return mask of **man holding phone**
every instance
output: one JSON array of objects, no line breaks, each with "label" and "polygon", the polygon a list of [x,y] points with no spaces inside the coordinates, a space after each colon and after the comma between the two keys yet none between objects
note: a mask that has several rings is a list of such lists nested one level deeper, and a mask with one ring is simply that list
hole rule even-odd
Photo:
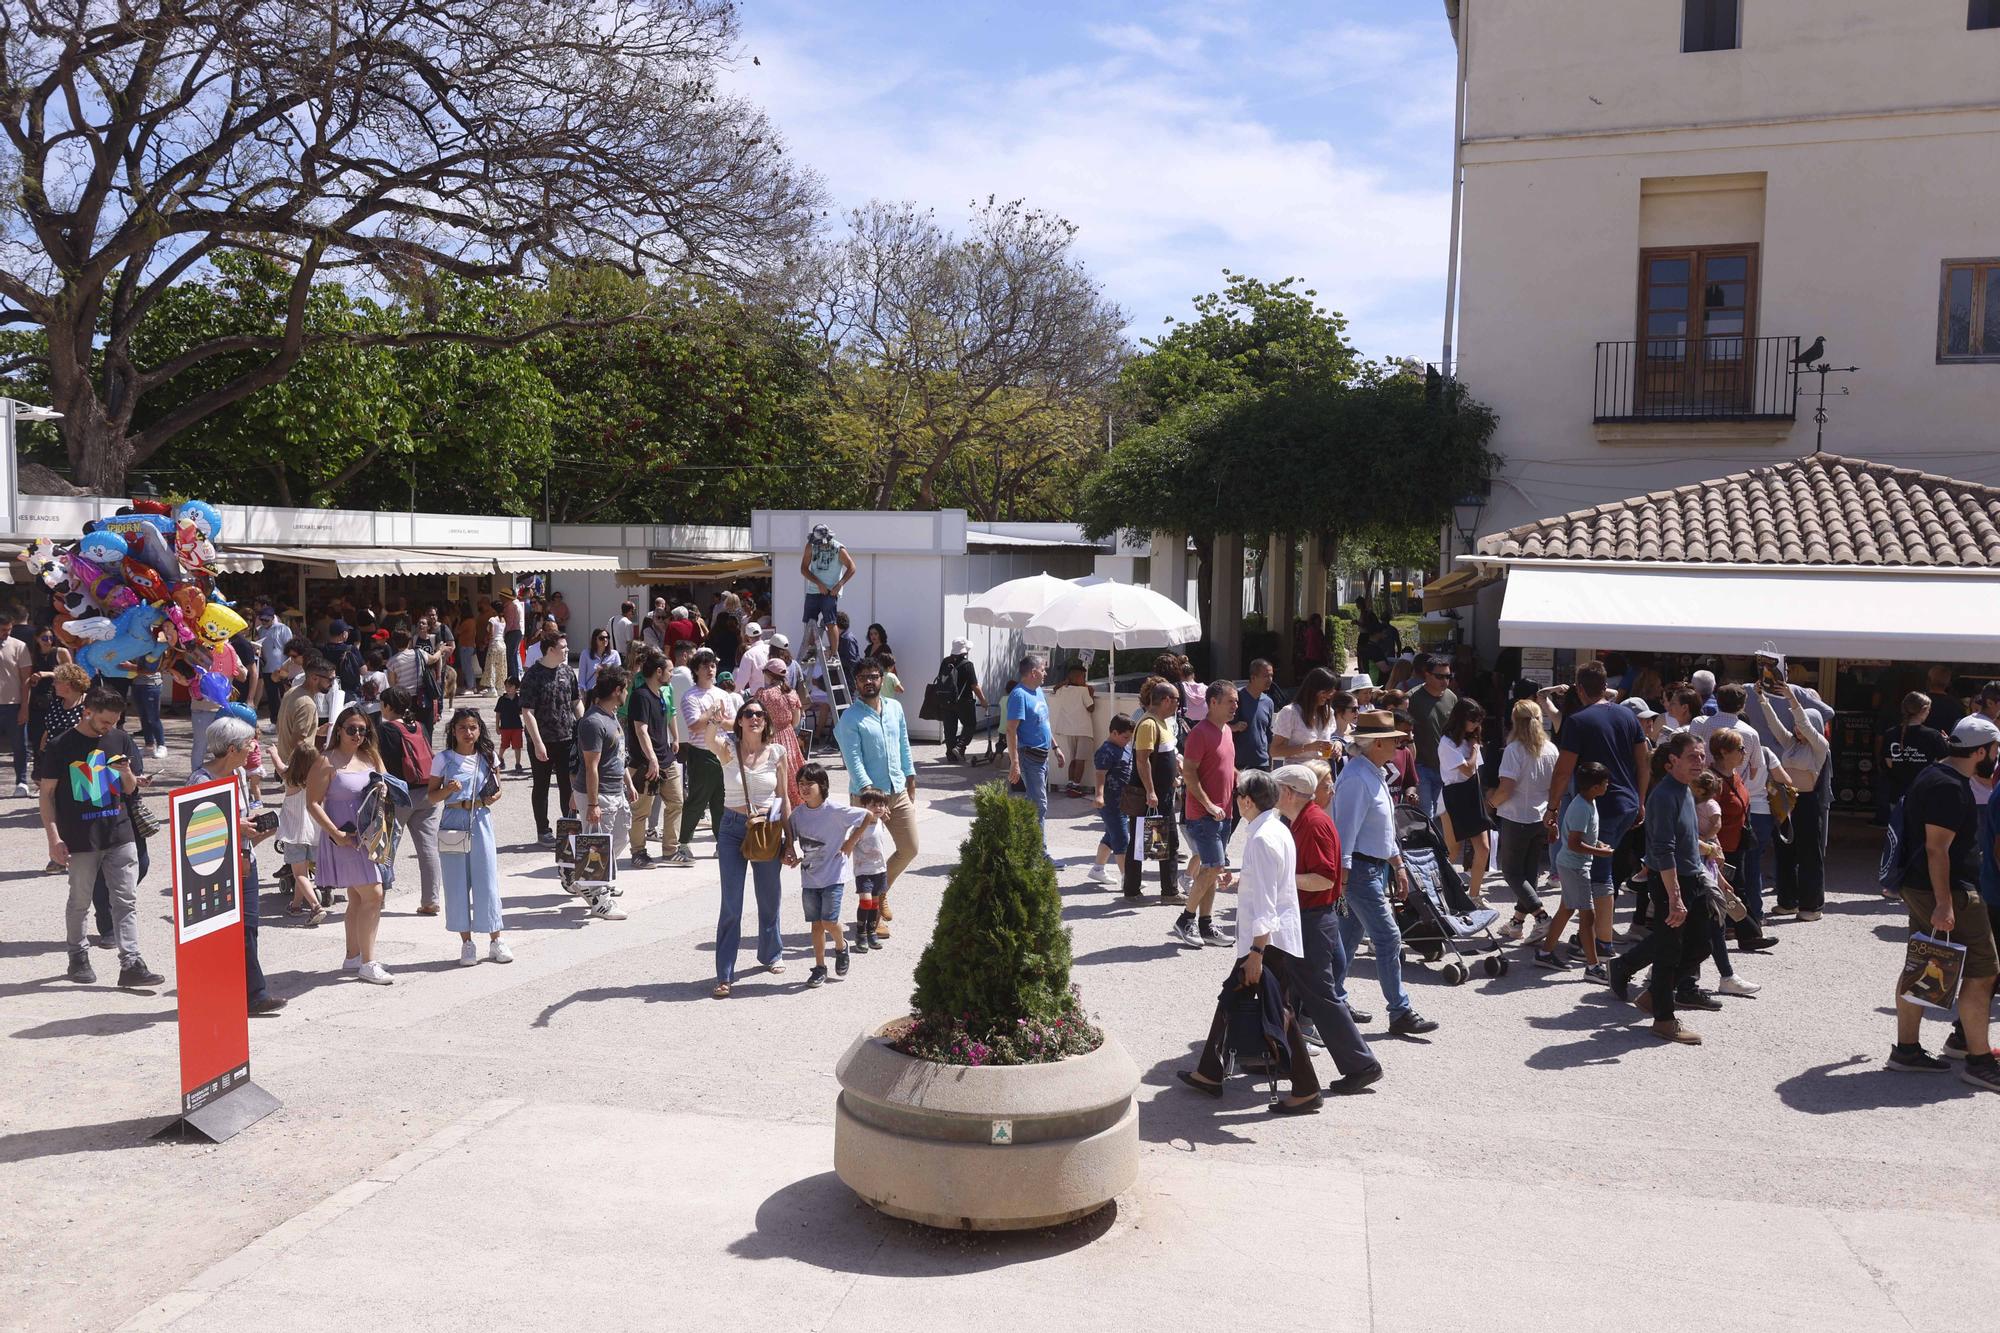
[{"label": "man holding phone", "polygon": [[101,684],[86,693],[77,725],[44,743],[37,767],[41,814],[51,861],[67,869],[70,889],[66,915],[71,980],[90,985],[96,978],[86,949],[85,924],[100,871],[108,885],[121,967],[118,985],[128,988],[159,985],[164,979],[147,967],[139,951],[137,917],[138,850],[126,801],[138,791],[130,738],[119,728],[125,700]]}]

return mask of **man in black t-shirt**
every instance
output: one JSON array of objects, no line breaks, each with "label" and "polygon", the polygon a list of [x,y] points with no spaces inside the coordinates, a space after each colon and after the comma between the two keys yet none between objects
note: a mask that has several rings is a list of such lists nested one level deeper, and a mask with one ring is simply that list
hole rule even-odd
[{"label": "man in black t-shirt", "polygon": [[645,648],[638,660],[628,700],[626,724],[626,755],[634,786],[630,847],[634,868],[648,868],[653,862],[646,848],[649,824],[656,802],[663,806],[659,818],[663,857],[678,863],[679,825],[684,799],[672,730],[663,695],[669,668],[668,658],[657,649]]},{"label": "man in black t-shirt", "polygon": [[139,951],[137,917],[138,850],[127,803],[138,791],[131,740],[119,727],[125,701],[114,691],[98,685],[86,693],[76,725],[44,742],[37,766],[42,821],[47,835],[50,860],[67,869],[70,889],[65,915],[71,980],[90,985],[96,978],[88,956],[84,926],[100,872],[109,890],[121,966],[120,987],[157,986],[164,978],[148,969]]},{"label": "man in black t-shirt", "polygon": [[[1910,914],[1910,928],[1966,947],[1957,1003],[1965,1061],[1960,1080],[1979,1089],[2000,1092],[2000,1071],[1989,1044],[1990,1007],[2000,963],[1990,919],[1978,889],[1978,805],[1971,786],[1972,777],[1992,781],[2000,755],[2000,726],[1978,713],[1961,719],[1952,732],[1947,756],[1919,773],[1904,797],[1901,830],[1906,855],[1902,897]],[[1925,1053],[1918,1041],[1922,1008],[1902,998],[1899,983],[1896,1004],[1897,1039],[1887,1062],[1890,1069],[1909,1072],[1946,1070],[1950,1064]]]}]

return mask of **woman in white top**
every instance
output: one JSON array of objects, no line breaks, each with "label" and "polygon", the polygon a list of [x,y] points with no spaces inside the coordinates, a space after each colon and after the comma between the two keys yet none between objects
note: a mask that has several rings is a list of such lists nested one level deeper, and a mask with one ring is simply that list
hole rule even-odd
[{"label": "woman in white top", "polygon": [[1472,843],[1468,890],[1476,906],[1483,906],[1483,882],[1490,859],[1490,819],[1486,811],[1479,771],[1482,752],[1485,708],[1469,697],[1457,700],[1438,742],[1439,770],[1443,780],[1444,834],[1454,859],[1462,842]]},{"label": "woman in white top", "polygon": [[1270,745],[1270,757],[1274,768],[1287,763],[1332,758],[1337,727],[1333,698],[1339,691],[1338,681],[1331,671],[1316,666],[1306,674],[1293,701],[1278,712],[1273,721]]},{"label": "woman in white top", "polygon": [[1514,916],[1500,934],[1509,940],[1522,938],[1529,915],[1534,917],[1539,931],[1547,925],[1548,915],[1541,905],[1540,888],[1548,847],[1544,824],[1549,784],[1558,759],[1558,749],[1547,737],[1542,708],[1535,698],[1518,700],[1513,706],[1511,738],[1499,762],[1499,782],[1490,797],[1499,825],[1498,867],[1517,900]]},{"label": "woman in white top", "polygon": [[772,975],[784,972],[779,922],[781,858],[747,861],[742,849],[753,818],[784,824],[790,816],[785,748],[772,742],[770,719],[763,705],[753,698],[739,708],[728,732],[709,727],[706,744],[721,762],[724,810],[717,838],[717,855],[723,890],[716,934],[716,999],[730,995],[739,949],[746,870],[753,877],[758,916],[757,959]]},{"label": "woman in white top", "polygon": [[1789,683],[1781,682],[1775,687],[1788,706],[1790,726],[1781,723],[1764,688],[1755,694],[1766,725],[1774,736],[1776,755],[1785,778],[1798,792],[1788,824],[1789,832],[1777,830],[1775,896],[1777,913],[1796,913],[1800,922],[1821,920],[1824,898],[1824,864],[1820,841],[1825,812],[1816,788],[1820,771],[1829,760],[1830,744],[1815,723],[1815,716],[1797,699]]}]

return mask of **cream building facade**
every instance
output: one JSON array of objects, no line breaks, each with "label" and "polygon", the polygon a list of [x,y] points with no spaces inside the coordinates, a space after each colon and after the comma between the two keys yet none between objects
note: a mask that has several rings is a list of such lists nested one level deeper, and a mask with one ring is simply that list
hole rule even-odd
[{"label": "cream building facade", "polygon": [[[2000,0],[1445,0],[1461,60],[1457,242],[1445,357],[1469,391],[1495,408],[1501,424],[1493,446],[1507,460],[1477,525],[1481,533],[1799,457],[1814,450],[1818,379],[1794,363],[1823,338],[1823,364],[1859,369],[1828,377],[1827,451],[1977,482],[2000,483]],[[1483,595],[1479,641],[1490,650],[1499,589]]]}]

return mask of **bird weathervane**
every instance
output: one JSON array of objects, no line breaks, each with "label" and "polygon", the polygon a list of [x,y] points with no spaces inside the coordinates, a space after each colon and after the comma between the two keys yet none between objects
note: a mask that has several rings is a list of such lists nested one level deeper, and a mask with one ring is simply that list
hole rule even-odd
[{"label": "bird weathervane", "polygon": [[[1825,362],[1826,338],[1822,335],[1796,357],[1793,366],[1794,403],[1803,393],[1802,374],[1818,375],[1817,403],[1813,415],[1816,424],[1815,453],[1823,451],[1824,428],[1829,416],[1826,406],[1828,391],[1827,377],[1832,374],[1848,374],[1858,372],[1858,366],[1836,367]],[[1837,388],[1835,396],[1847,396],[1851,390],[1844,385]]]}]

